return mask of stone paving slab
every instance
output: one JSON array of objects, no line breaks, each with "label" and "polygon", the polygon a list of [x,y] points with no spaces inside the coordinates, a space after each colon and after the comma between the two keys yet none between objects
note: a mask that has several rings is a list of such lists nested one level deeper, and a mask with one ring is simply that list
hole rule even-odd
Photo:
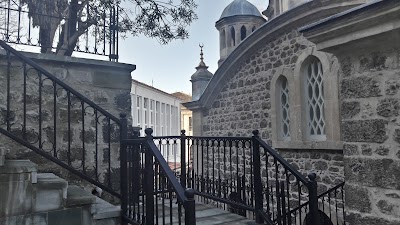
[{"label": "stone paving slab", "polygon": [[[196,203],[196,224],[201,225],[226,225],[230,224],[235,225],[255,225],[257,224],[253,221],[241,216],[222,209],[216,208],[210,205],[205,204],[201,203]],[[179,225],[178,218],[178,210],[175,203],[173,204],[172,211],[173,216],[172,225]],[[170,209],[169,204],[164,204],[165,209],[166,223],[167,224],[171,225],[170,220]],[[158,221],[162,223],[162,207],[163,206],[159,205],[159,214]],[[183,220],[181,224],[185,224]],[[184,220],[184,218],[181,219]]]}]

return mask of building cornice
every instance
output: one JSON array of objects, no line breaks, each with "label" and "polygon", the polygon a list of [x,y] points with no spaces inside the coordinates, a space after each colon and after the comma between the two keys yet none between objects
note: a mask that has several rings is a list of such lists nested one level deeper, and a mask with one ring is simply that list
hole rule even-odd
[{"label": "building cornice", "polygon": [[[376,38],[375,45],[386,44],[387,41],[392,41],[394,45],[400,46],[400,41],[395,41],[400,39],[400,0],[378,0],[332,16],[312,24],[303,27],[299,29],[307,39],[317,44],[317,49],[336,54],[354,48],[337,48],[337,46],[350,45],[356,45],[360,48],[368,42],[367,38]],[[379,40],[378,35],[382,37],[389,37],[393,40]]]}]

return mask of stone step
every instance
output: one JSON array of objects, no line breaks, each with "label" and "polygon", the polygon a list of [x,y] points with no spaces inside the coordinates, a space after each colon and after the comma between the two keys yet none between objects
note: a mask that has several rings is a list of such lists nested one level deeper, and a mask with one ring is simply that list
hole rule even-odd
[{"label": "stone step", "polygon": [[43,212],[60,209],[64,208],[67,196],[67,192],[68,182],[52,173],[38,173],[37,176],[37,183],[33,185],[33,197],[34,195],[33,202],[33,212]]},{"label": "stone step", "polygon": [[[201,203],[196,203],[196,225],[219,225],[226,224],[239,225],[243,224],[244,225],[256,225],[257,223],[244,217],[230,212],[222,209],[216,208],[213,206]],[[172,225],[179,225],[178,215],[178,211],[177,204],[173,204],[172,211],[173,218]],[[169,203],[164,205],[166,218],[165,224],[171,224],[169,214],[170,216],[170,209]],[[162,211],[161,210],[162,205],[159,205],[159,216],[157,219],[161,225],[163,220],[161,215]],[[185,224],[184,221],[182,221],[182,224]],[[182,220],[184,220],[183,216]]]},{"label": "stone step", "polygon": [[116,225],[118,224],[121,211],[120,207],[115,206],[97,197],[94,203],[92,204],[90,209],[92,217],[92,225]]},{"label": "stone step", "polygon": [[86,205],[90,205],[96,202],[96,197],[93,195],[87,192],[81,188],[75,185],[69,185],[67,191],[66,207],[70,207]]}]

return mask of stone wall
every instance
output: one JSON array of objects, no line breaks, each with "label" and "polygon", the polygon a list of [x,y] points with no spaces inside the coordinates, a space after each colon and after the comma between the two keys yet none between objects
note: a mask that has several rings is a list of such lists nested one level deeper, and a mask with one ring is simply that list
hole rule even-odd
[{"label": "stone wall", "polygon": [[[256,129],[260,131],[260,136],[270,144],[272,144],[272,139],[271,90],[271,81],[274,75],[279,68],[283,67],[294,70],[298,57],[309,47],[314,45],[295,31],[292,31],[276,39],[275,41],[265,44],[265,46],[249,56],[239,67],[236,73],[231,75],[229,79],[224,82],[224,87],[214,101],[211,108],[204,110],[202,120],[203,124],[202,131],[204,136],[243,136],[248,137],[252,135],[252,131]],[[318,174],[318,181],[320,184],[320,191],[324,191],[333,186],[343,181],[343,170],[342,151],[338,150],[308,149],[278,149],[284,158],[290,162],[305,175],[312,171]]]},{"label": "stone wall", "polygon": [[346,188],[346,205],[349,215],[347,219],[351,225],[368,224],[392,225],[399,224],[400,218],[400,152],[399,148],[400,144],[399,112],[400,108],[399,102],[400,96],[400,50],[395,48],[379,48],[374,45],[363,51],[358,50],[340,56],[341,61],[340,84],[342,127],[343,137],[345,142],[344,153]]},{"label": "stone wall", "polygon": [[[27,65],[26,74],[26,95],[24,95],[24,79],[23,65],[19,59],[11,57],[10,61],[10,82],[11,130],[13,134],[22,137],[22,129],[24,122],[24,97],[26,101],[26,126],[27,140],[33,145],[42,149],[49,154],[56,154],[58,158],[67,163],[70,156],[72,166],[81,171],[83,162],[88,176],[95,177],[95,164],[97,159],[99,180],[106,182],[109,176],[113,178],[113,182],[117,183],[119,175],[119,145],[118,138],[119,128],[112,120],[109,127],[107,119],[103,114],[84,104],[74,94],[70,93],[71,104],[68,108],[68,93],[57,84],[55,93],[54,85],[51,81],[42,76],[41,92],[39,91],[40,75],[36,70]],[[120,113],[126,113],[130,118],[131,112],[130,92],[131,86],[131,73],[135,68],[135,66],[104,61],[81,59],[42,54],[23,53],[36,62],[49,72],[81,94],[118,118]],[[7,151],[6,158],[16,158],[29,159],[38,164],[40,172],[51,172],[57,174],[73,183],[80,183],[81,179],[70,173],[36,153],[11,140],[7,136],[0,135],[1,144],[0,148]],[[7,103],[7,61],[4,51],[0,51],[0,92],[1,128],[7,129],[5,122]],[[111,174],[107,171],[109,158],[111,161]],[[70,129],[68,125],[68,110],[70,110]],[[39,117],[42,121],[40,130],[39,123]],[[112,133],[110,137],[108,135],[109,128]],[[41,105],[41,113],[39,113],[39,105]],[[72,149],[68,155],[68,148]]]}]

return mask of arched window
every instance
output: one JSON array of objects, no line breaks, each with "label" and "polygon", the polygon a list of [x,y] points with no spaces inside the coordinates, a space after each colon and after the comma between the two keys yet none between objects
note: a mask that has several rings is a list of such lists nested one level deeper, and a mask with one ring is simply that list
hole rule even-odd
[{"label": "arched window", "polygon": [[289,96],[289,92],[288,81],[285,76],[281,76],[278,81],[277,84],[278,85],[277,89],[279,93],[277,93],[279,98],[279,102],[278,100],[280,106],[278,110],[279,110],[280,130],[280,135],[283,140],[291,139],[290,138],[290,113]]},{"label": "arched window", "polygon": [[224,28],[221,32],[220,37],[220,45],[221,49],[227,48],[226,47],[226,35],[225,30]]},{"label": "arched window", "polygon": [[275,148],[300,149],[343,149],[343,144],[341,141],[340,129],[339,94],[339,86],[338,76],[339,68],[337,59],[333,56],[316,50],[315,47],[308,47],[300,54],[293,70],[289,68],[282,67],[278,68],[272,78],[270,87],[271,115],[272,143]]},{"label": "arched window", "polygon": [[231,27],[231,46],[235,46],[236,44],[235,35],[235,31],[234,27]]},{"label": "arched window", "polygon": [[247,34],[246,27],[243,25],[241,28],[241,40],[244,40],[246,37],[246,32]]},{"label": "arched window", "polygon": [[253,26],[252,31],[253,33],[256,29],[256,26]]},{"label": "arched window", "polygon": [[324,97],[323,70],[322,65],[319,59],[311,55],[308,60],[305,61],[303,72],[304,72],[305,91],[306,113],[306,121],[307,133],[311,139],[320,139],[325,137],[325,102]]}]

